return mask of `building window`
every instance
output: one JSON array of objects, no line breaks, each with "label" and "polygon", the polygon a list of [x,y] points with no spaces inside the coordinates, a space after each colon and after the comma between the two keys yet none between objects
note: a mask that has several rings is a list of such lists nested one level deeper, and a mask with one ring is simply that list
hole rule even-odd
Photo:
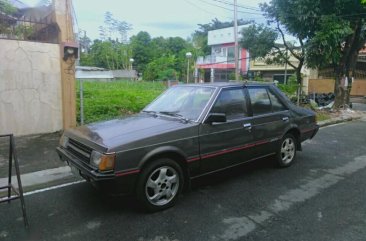
[{"label": "building window", "polygon": [[228,47],[227,52],[228,50],[227,55],[227,61],[230,62],[234,62],[235,56],[235,48],[233,47]]}]

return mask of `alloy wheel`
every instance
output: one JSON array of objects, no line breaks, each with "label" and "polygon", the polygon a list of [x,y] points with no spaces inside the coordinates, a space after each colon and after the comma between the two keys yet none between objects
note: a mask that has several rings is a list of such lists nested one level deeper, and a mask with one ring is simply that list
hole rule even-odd
[{"label": "alloy wheel", "polygon": [[293,159],[295,155],[295,143],[293,139],[288,137],[282,142],[281,149],[281,158],[284,165],[289,164]]},{"label": "alloy wheel", "polygon": [[157,168],[151,173],[147,179],[145,187],[145,192],[147,200],[152,204],[156,206],[162,206],[172,201],[177,194],[179,189],[179,176],[177,171],[173,168],[169,166],[163,166]]}]

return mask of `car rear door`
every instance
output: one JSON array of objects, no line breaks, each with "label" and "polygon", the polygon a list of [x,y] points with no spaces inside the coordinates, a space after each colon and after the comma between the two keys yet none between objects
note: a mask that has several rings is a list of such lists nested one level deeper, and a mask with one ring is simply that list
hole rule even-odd
[{"label": "car rear door", "polygon": [[254,137],[255,148],[254,149],[254,158],[276,153],[280,139],[290,124],[290,113],[288,109],[276,95],[268,86],[248,86],[248,92],[250,99],[250,109],[253,117],[252,120],[252,126]]},{"label": "car rear door", "polygon": [[251,128],[251,117],[248,116],[247,104],[248,100],[245,93],[244,87],[240,86],[237,87],[223,88],[220,92],[208,114],[213,113],[222,113],[226,114],[227,121],[224,123],[204,123],[200,126],[199,135],[201,162],[201,172],[208,172],[234,165],[240,162],[250,159],[252,155],[249,146],[253,141],[254,137]]}]

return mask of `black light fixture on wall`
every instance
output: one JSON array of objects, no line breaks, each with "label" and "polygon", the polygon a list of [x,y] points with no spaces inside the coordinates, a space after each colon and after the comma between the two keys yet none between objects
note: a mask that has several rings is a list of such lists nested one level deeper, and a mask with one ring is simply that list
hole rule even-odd
[{"label": "black light fixture on wall", "polygon": [[70,58],[73,57],[76,59],[79,57],[79,53],[78,52],[79,48],[79,44],[76,42],[64,42],[60,45],[62,45],[63,53],[63,60],[66,61]]}]

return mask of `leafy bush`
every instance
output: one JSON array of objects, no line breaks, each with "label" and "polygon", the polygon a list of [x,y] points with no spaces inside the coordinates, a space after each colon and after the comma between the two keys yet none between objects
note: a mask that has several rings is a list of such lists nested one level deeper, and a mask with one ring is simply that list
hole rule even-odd
[{"label": "leafy bush", "polygon": [[290,98],[297,95],[296,94],[296,93],[299,86],[296,81],[296,77],[295,76],[291,76],[290,78],[289,76],[288,83],[286,84],[279,84],[276,86]]}]

